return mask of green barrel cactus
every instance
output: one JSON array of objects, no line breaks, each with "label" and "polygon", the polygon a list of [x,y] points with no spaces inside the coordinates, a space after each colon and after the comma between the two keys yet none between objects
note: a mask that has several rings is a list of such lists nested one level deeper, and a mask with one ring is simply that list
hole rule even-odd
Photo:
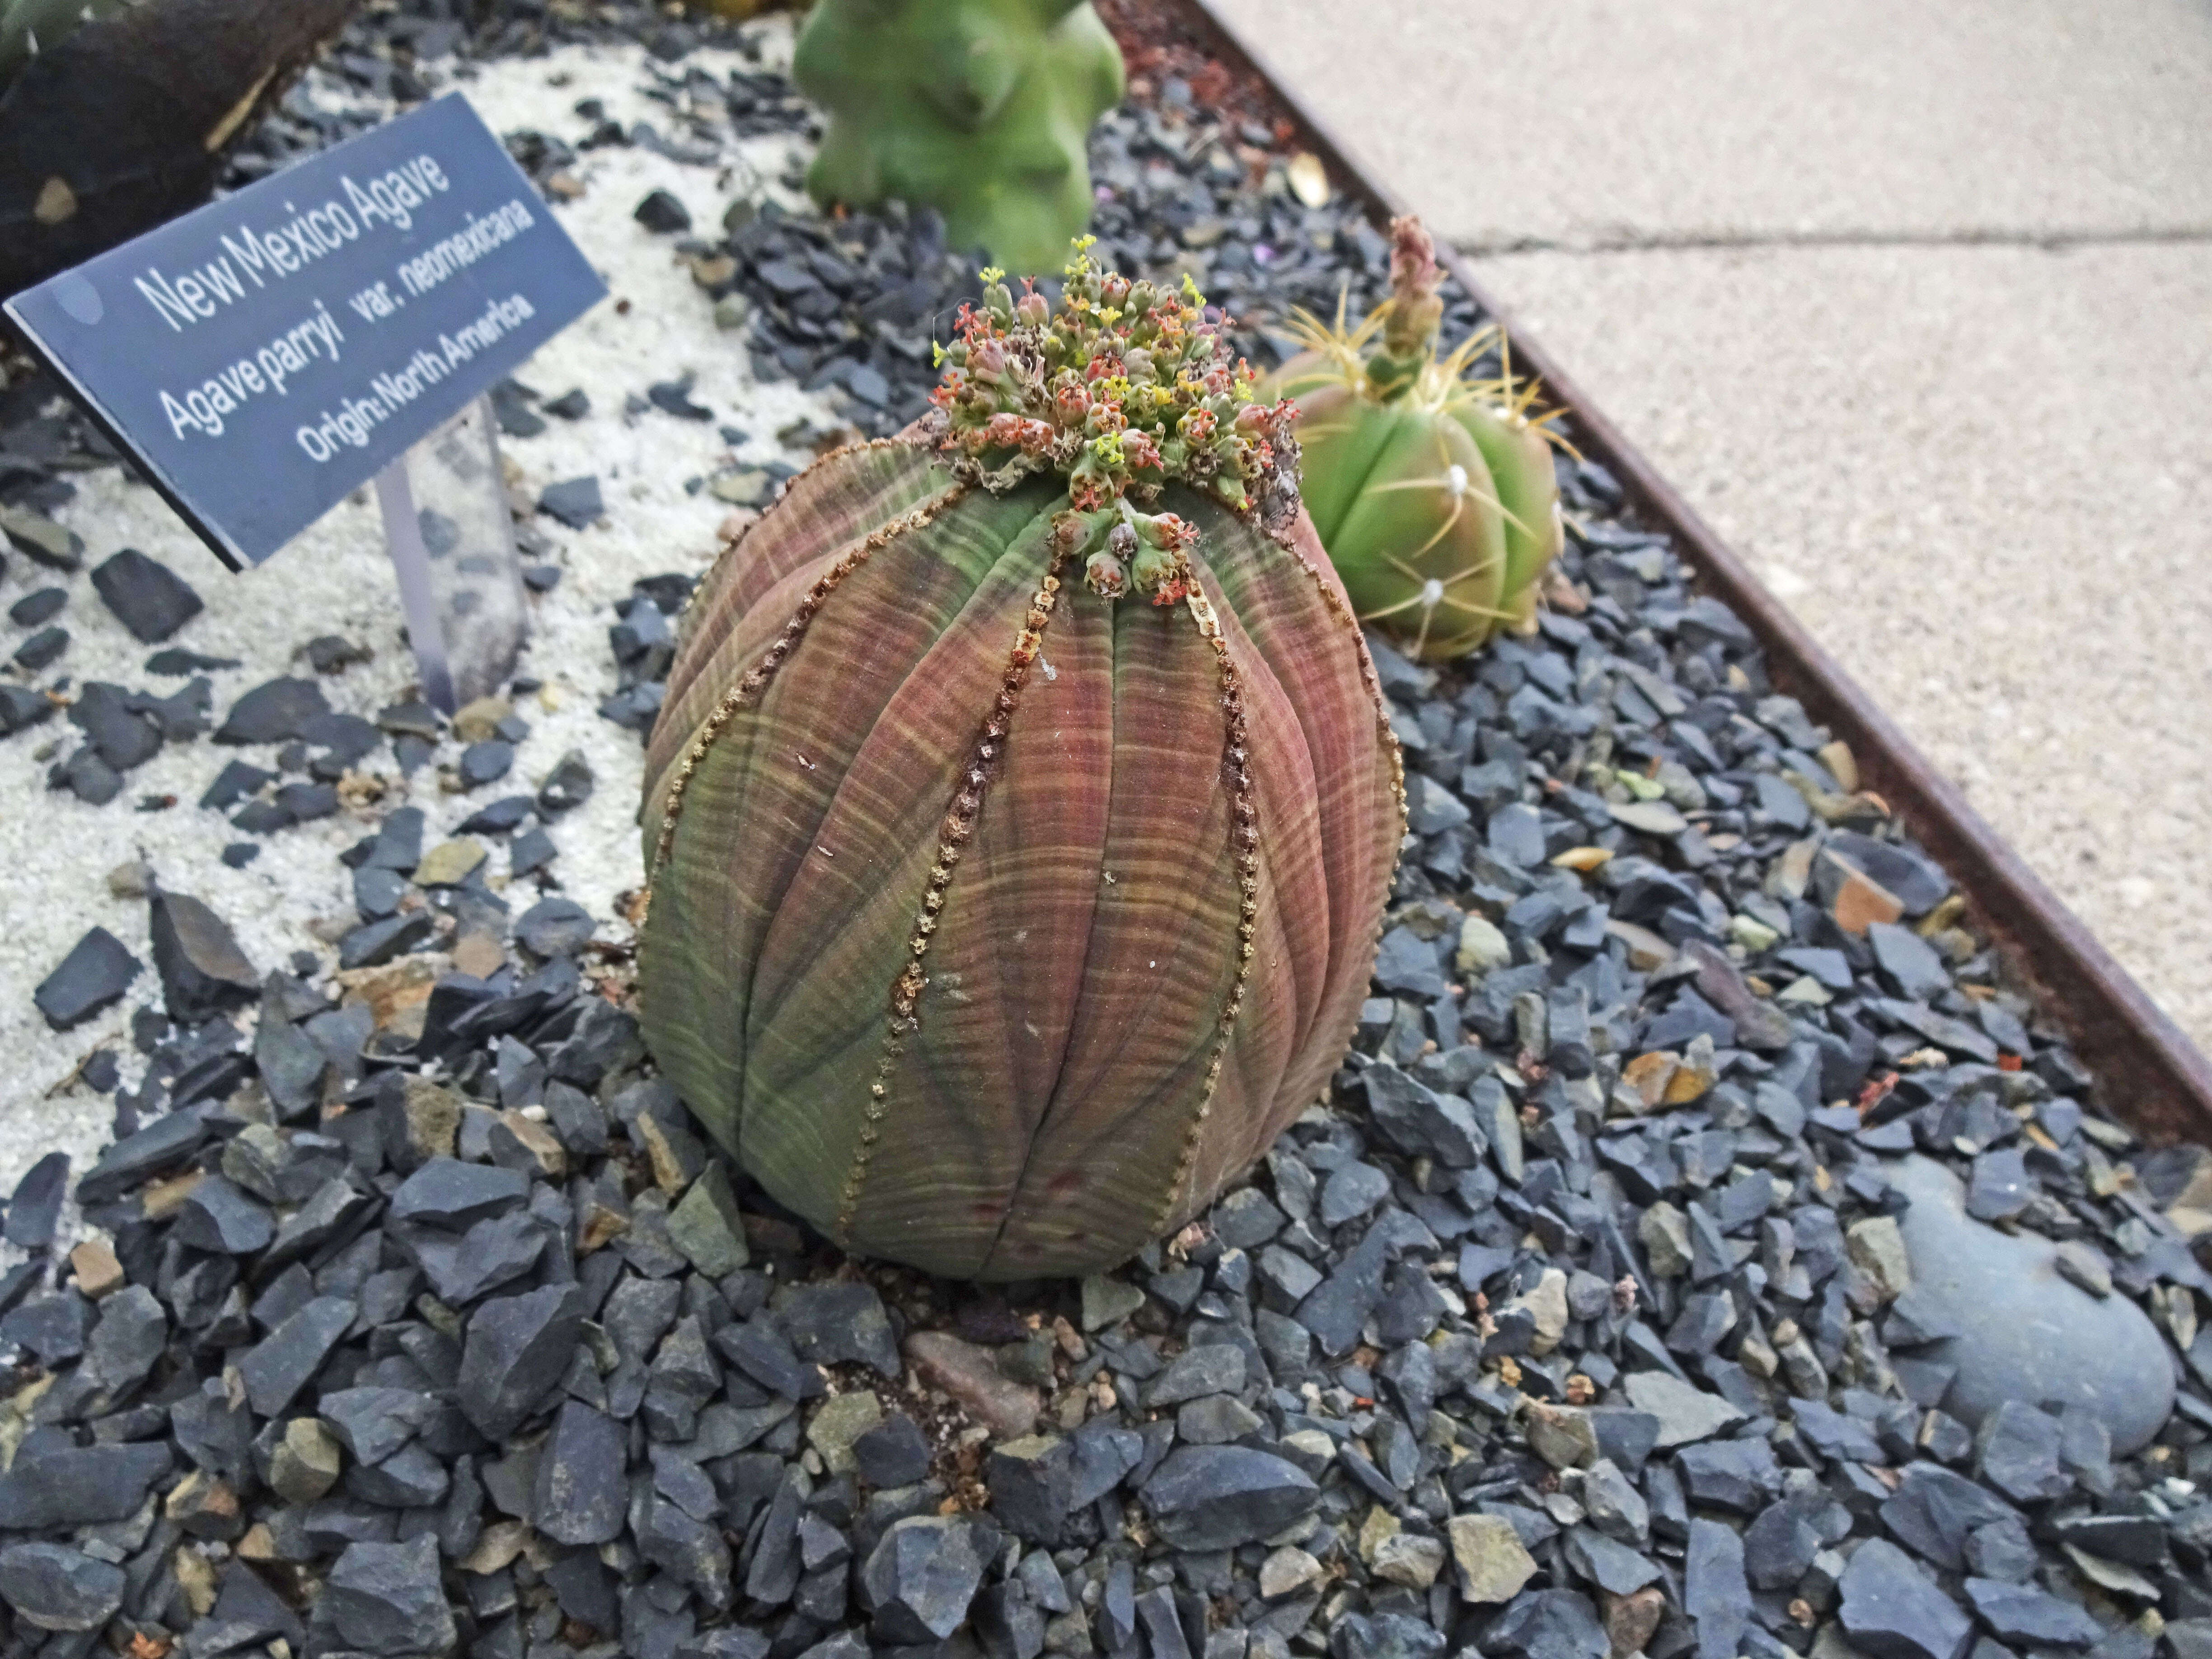
[{"label": "green barrel cactus", "polygon": [[1092,270],[1079,245],[1058,311],[987,271],[983,308],[963,312],[933,415],[900,436],[837,451],[811,467],[724,555],[692,599],[648,756],[642,815],[650,894],[640,939],[641,1017],[657,1061],[709,1131],[770,1194],[846,1248],[954,1276],[1001,1279],[1094,1272],[1123,1259],[1194,1214],[1324,1089],[1357,1021],[1403,825],[1402,772],[1360,630],[1297,502],[1291,406],[1262,407],[1200,301]]},{"label": "green barrel cactus", "polygon": [[1428,662],[1451,659],[1480,647],[1500,629],[1532,629],[1540,581],[1563,540],[1548,416],[1531,416],[1536,386],[1515,383],[1509,366],[1498,380],[1473,380],[1467,366],[1493,343],[1508,350],[1497,330],[1480,330],[1440,360],[1435,349],[1443,310],[1432,241],[1413,217],[1393,222],[1392,296],[1350,332],[1340,308],[1334,327],[1299,311],[1293,329],[1305,349],[1269,379],[1269,392],[1297,401],[1305,506],[1359,615]]},{"label": "green barrel cactus", "polygon": [[810,191],[820,204],[867,208],[891,198],[938,209],[954,246],[983,246],[995,262],[1022,272],[1049,270],[1089,221],[1092,199],[1085,145],[1091,123],[1122,97],[1125,72],[1117,45],[1085,0],[817,0],[796,43],[793,75],[799,88],[829,112],[829,125],[807,177]]}]

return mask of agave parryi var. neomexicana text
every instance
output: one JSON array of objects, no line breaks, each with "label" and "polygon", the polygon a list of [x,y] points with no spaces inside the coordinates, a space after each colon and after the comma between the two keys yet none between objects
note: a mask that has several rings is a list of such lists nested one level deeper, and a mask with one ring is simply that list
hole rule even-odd
[{"label": "agave parryi var. neomexicana text", "polygon": [[1203,301],[1093,270],[1079,246],[1058,307],[987,272],[983,307],[964,314],[932,417],[900,437],[836,452],[807,471],[726,553],[692,600],[649,753],[643,821],[652,896],[640,945],[643,1026],[659,1063],[710,1131],[773,1195],[846,1247],[949,1274],[1003,1279],[1091,1271],[1124,1258],[1193,1214],[1323,1090],[1357,1020],[1402,827],[1402,775],[1357,623],[1298,505],[1288,406],[1261,407]]}]

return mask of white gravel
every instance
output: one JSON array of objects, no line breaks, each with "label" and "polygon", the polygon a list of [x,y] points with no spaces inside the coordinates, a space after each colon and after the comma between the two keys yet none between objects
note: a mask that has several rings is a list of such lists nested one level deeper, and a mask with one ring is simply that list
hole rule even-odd
[{"label": "white gravel", "polygon": [[[602,525],[580,532],[538,518],[564,576],[551,593],[529,600],[533,633],[520,670],[545,683],[518,708],[532,728],[507,779],[465,796],[441,793],[434,763],[401,780],[387,743],[363,764],[389,786],[379,807],[276,832],[243,870],[223,866],[220,851],[246,836],[196,801],[231,755],[273,770],[273,750],[174,743],[126,778],[124,795],[98,809],[45,787],[47,765],[73,750],[78,735],[58,718],[0,749],[0,1194],[47,1151],[64,1149],[82,1170],[109,1137],[112,1103],[69,1080],[94,1048],[112,1046],[133,1083],[142,1065],[128,1038],[131,1010],[160,1001],[143,901],[111,897],[106,878],[117,866],[143,859],[167,889],[197,895],[232,925],[247,957],[264,972],[305,948],[331,968],[336,953],[307,930],[315,919],[351,919],[349,875],[335,856],[393,805],[423,807],[426,849],[489,799],[535,788],[567,751],[582,750],[598,779],[592,799],[552,827],[561,888],[604,920],[642,878],[635,815],[642,768],[639,738],[595,712],[616,683],[606,640],[611,605],[640,576],[705,568],[727,506],[684,485],[728,464],[720,424],[754,434],[739,457],[803,463],[773,435],[800,418],[837,424],[828,400],[786,383],[754,385],[739,335],[720,332],[669,237],[648,235],[631,217],[640,198],[659,186],[684,200],[702,234],[711,234],[736,192],[781,195],[793,144],[781,137],[736,142],[726,135],[719,166],[689,166],[632,146],[586,152],[573,170],[586,191],[556,209],[613,295],[541,350],[518,377],[549,398],[583,386],[592,412],[528,439],[501,439],[517,499],[533,501],[546,483],[596,472],[607,507]],[[374,648],[374,659],[321,682],[332,707],[368,715],[410,693],[414,673],[372,495],[364,489],[258,571],[230,575],[150,490],[112,468],[79,476],[80,495],[57,515],[87,542],[86,569],[128,544],[169,565],[198,591],[207,608],[167,643],[243,663],[212,676],[216,723],[241,693],[277,675],[312,673],[298,651],[311,637],[336,633]],[[651,73],[641,48],[581,48],[487,65],[461,87],[495,132],[529,127],[574,142],[589,128],[573,105],[596,96],[614,119],[672,131],[670,110],[641,93]],[[167,693],[183,684],[143,672],[149,654],[106,610],[82,573],[65,578],[14,556],[0,582],[0,611],[36,588],[65,585],[70,647],[51,672]],[[32,990],[94,925],[108,928],[147,964],[122,1004],[70,1032],[52,1033],[32,1005]],[[714,423],[624,411],[626,398],[689,370]],[[761,25],[766,62],[788,61],[788,24]],[[733,52],[701,52],[688,61],[719,76],[745,64]],[[139,797],[168,793],[180,804],[164,811],[132,811]],[[527,882],[511,901],[518,914],[538,896]],[[493,852],[494,885],[504,881],[505,851]]]}]

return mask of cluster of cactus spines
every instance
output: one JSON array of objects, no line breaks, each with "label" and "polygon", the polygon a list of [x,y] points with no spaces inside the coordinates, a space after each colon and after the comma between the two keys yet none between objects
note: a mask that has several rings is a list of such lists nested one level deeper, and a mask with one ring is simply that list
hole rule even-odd
[{"label": "cluster of cactus spines", "polygon": [[890,198],[938,209],[954,246],[982,246],[996,262],[1025,271],[1048,270],[1089,220],[1092,200],[1085,146],[1092,121],[1121,99],[1125,81],[1120,50],[1086,0],[817,0],[795,45],[793,76],[800,89],[828,111],[830,121],[808,176],[809,191],[823,204],[869,208]]},{"label": "cluster of cactus spines", "polygon": [[[649,903],[641,930],[641,1009],[655,1056],[708,1127],[777,1199],[850,1249],[959,1276],[1006,1279],[1098,1270],[1194,1214],[1326,1085],[1355,1024],[1403,829],[1403,774],[1354,617],[1297,503],[1282,410],[1261,410],[1198,295],[1160,295],[1092,269],[1079,250],[1060,310],[988,275],[982,307],[963,319],[936,414],[901,437],[835,453],[809,470],[711,570],[688,610],[646,771]],[[1106,603],[1135,587],[1152,607]]]},{"label": "cluster of cactus spines", "polygon": [[[1443,309],[1433,240],[1410,216],[1392,223],[1391,295],[1355,328],[1346,330],[1342,301],[1334,326],[1300,310],[1291,330],[1306,350],[1271,377],[1269,390],[1299,402],[1304,494],[1321,537],[1361,614],[1425,660],[1443,660],[1479,647],[1500,628],[1532,629],[1540,580],[1563,543],[1552,453],[1554,414],[1531,413],[1540,389],[1512,376],[1509,343],[1496,327],[1480,329],[1443,357],[1436,348]],[[1474,378],[1468,366],[1495,348],[1504,366],[1497,377]]]},{"label": "cluster of cactus spines", "polygon": [[1255,403],[1250,367],[1229,355],[1223,318],[1208,319],[1203,297],[1187,275],[1181,293],[1092,268],[1088,236],[1078,238],[1057,313],[1028,279],[1018,301],[997,268],[986,269],[981,307],[963,307],[953,343],[937,347],[937,362],[950,368],[931,399],[946,420],[940,447],[953,458],[953,476],[1001,492],[1035,473],[1056,472],[1066,477],[1069,507],[1053,523],[1054,553],[1080,561],[1087,586],[1109,600],[1134,588],[1166,606],[1191,594],[1189,555],[1196,531],[1174,513],[1141,513],[1170,483],[1182,483],[1241,514],[1257,508],[1266,528],[1279,531],[1297,511],[1295,404]]}]

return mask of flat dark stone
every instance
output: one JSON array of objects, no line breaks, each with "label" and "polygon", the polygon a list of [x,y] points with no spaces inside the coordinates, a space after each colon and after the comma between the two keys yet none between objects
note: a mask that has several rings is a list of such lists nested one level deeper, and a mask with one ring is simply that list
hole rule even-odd
[{"label": "flat dark stone", "polygon": [[515,939],[538,957],[544,959],[571,955],[589,941],[596,927],[595,919],[580,903],[558,896],[543,899],[524,912],[515,923]]},{"label": "flat dark stone", "polygon": [[88,682],[68,714],[71,724],[77,726],[104,761],[118,774],[136,769],[160,751],[163,740],[160,726],[133,708],[133,695],[121,686],[102,682]]},{"label": "flat dark stone", "polygon": [[52,1029],[63,1031],[83,1022],[120,1000],[143,966],[112,934],[100,927],[89,929],[59,964],[33,991],[33,1003]]},{"label": "flat dark stone", "polygon": [[418,911],[364,925],[347,933],[340,942],[340,968],[349,969],[381,965],[428,941],[435,933],[434,919],[427,912]]},{"label": "flat dark stone", "polygon": [[161,977],[169,1018],[180,1024],[194,1024],[227,1011],[252,1005],[260,995],[260,976],[242,953],[230,928],[204,902],[191,896],[157,890],[149,900],[149,924],[155,965]]},{"label": "flat dark stone", "polygon": [[324,1594],[316,1605],[316,1624],[333,1632],[343,1647],[382,1656],[446,1653],[456,1642],[456,1626],[443,1589],[435,1534],[423,1532],[404,1543],[358,1541],[349,1544],[331,1570]]},{"label": "flat dark stone", "polygon": [[614,1540],[623,1530],[629,1492],[625,1474],[626,1434],[623,1425],[583,1403],[571,1399],[562,1404],[538,1458],[533,1519],[538,1531],[562,1545],[594,1545]]},{"label": "flat dark stone", "polygon": [[567,1370],[585,1316],[585,1300],[574,1285],[550,1285],[517,1296],[495,1298],[480,1304],[471,1316],[465,1331],[457,1386],[458,1403],[478,1431],[495,1440],[504,1438],[528,1418]]},{"label": "flat dark stone", "polygon": [[27,1530],[122,1521],[136,1512],[155,1482],[168,1474],[173,1461],[168,1447],[159,1440],[24,1452],[0,1480],[0,1529]]},{"label": "flat dark stone", "polygon": [[100,1204],[183,1161],[209,1137],[210,1127],[196,1111],[174,1111],[159,1118],[146,1127],[112,1145],[78,1184],[78,1201],[87,1206]]},{"label": "flat dark stone", "polygon": [[230,1255],[250,1255],[265,1247],[275,1236],[276,1223],[269,1209],[235,1184],[219,1175],[204,1178],[179,1207],[173,1228],[175,1237],[191,1248]]},{"label": "flat dark stone", "polygon": [[66,1152],[49,1152],[33,1164],[18,1182],[7,1205],[3,1234],[7,1241],[32,1251],[42,1250],[52,1243],[70,1173],[70,1160]]},{"label": "flat dark stone", "polygon": [[605,507],[598,476],[589,475],[550,484],[540,493],[538,510],[576,531],[587,528],[605,514]]},{"label": "flat dark stone", "polygon": [[496,738],[467,744],[459,759],[459,772],[464,788],[473,789],[504,778],[512,768],[515,750],[513,743]]},{"label": "flat dark stone", "polygon": [[67,629],[52,624],[34,633],[22,641],[13,653],[12,661],[20,668],[33,674],[41,672],[56,661],[68,647],[71,637]]},{"label": "flat dark stone", "polygon": [[234,704],[222,726],[213,734],[214,743],[235,745],[280,742],[301,737],[311,720],[331,712],[320,686],[313,679],[277,678],[248,691]]},{"label": "flat dark stone", "polygon": [[632,215],[636,222],[655,234],[671,234],[690,229],[692,224],[691,216],[681,200],[665,189],[656,188],[641,199]]},{"label": "flat dark stone", "polygon": [[240,660],[210,656],[179,647],[171,647],[150,655],[145,665],[145,672],[161,676],[178,676],[234,669],[243,665]]},{"label": "flat dark stone", "polygon": [[0,683],[0,736],[9,735],[45,722],[54,714],[58,705],[34,688],[9,683]]},{"label": "flat dark stone", "polygon": [[91,570],[91,581],[107,607],[142,643],[164,641],[204,607],[192,587],[166,566],[136,550],[125,547]]},{"label": "flat dark stone", "polygon": [[28,629],[35,629],[47,623],[65,605],[68,595],[65,590],[56,586],[39,590],[15,602],[9,612],[10,620],[17,625]]},{"label": "flat dark stone", "polygon": [[23,1542],[0,1550],[0,1598],[25,1624],[43,1630],[59,1632],[95,1632],[120,1607],[126,1581],[123,1569],[62,1545],[46,1542]]},{"label": "flat dark stone", "polygon": [[1853,1645],[1873,1659],[1958,1659],[1972,1637],[1972,1622],[1900,1549],[1877,1537],[1861,1543],[1841,1578],[1840,1620]]},{"label": "flat dark stone", "polygon": [[393,1224],[423,1224],[456,1231],[465,1231],[479,1221],[518,1208],[527,1201],[531,1183],[524,1174],[493,1164],[470,1163],[441,1156],[428,1160],[407,1178],[393,1194],[386,1213]]},{"label": "flat dark stone", "polygon": [[309,1302],[267,1335],[239,1362],[248,1400],[258,1415],[276,1417],[292,1402],[349,1328],[357,1313],[355,1303],[349,1297],[321,1297]]},{"label": "flat dark stone", "polygon": [[1311,1478],[1284,1459],[1244,1446],[1182,1447],[1170,1453],[1140,1488],[1140,1497],[1159,1536],[1176,1549],[1188,1551],[1230,1549],[1270,1536],[1316,1508],[1320,1495]]},{"label": "flat dark stone", "polygon": [[818,1364],[860,1363],[868,1364],[885,1377],[896,1381],[905,1370],[888,1316],[874,1287],[861,1281],[792,1285],[777,1295],[774,1306],[799,1357]]}]

